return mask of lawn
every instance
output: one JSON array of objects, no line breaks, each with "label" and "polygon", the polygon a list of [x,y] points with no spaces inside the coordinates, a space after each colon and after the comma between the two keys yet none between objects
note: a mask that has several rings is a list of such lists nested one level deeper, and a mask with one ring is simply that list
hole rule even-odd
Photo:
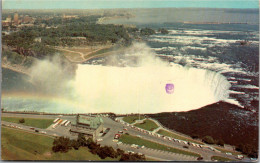
[{"label": "lawn", "polygon": [[223,157],[219,156],[213,156],[212,155],[211,160],[224,161],[233,161],[233,162],[238,160],[235,160]]},{"label": "lawn", "polygon": [[108,47],[110,48],[104,48],[91,53],[85,56],[85,59],[95,56],[101,54],[106,53],[112,51],[113,51],[113,47]]},{"label": "lawn", "polygon": [[[128,123],[131,124],[135,122],[135,120],[139,120],[139,116],[127,116],[123,118],[123,122],[124,121]],[[140,120],[144,119],[145,117],[144,116],[140,116]]]},{"label": "lawn", "polygon": [[177,139],[191,142],[199,144],[204,144],[202,142],[196,141],[192,139],[186,138],[182,136],[175,134],[171,132],[165,131],[167,130],[160,129],[157,133],[162,135],[171,137]]},{"label": "lawn", "polygon": [[119,139],[122,143],[128,144],[132,144],[143,145],[146,147],[154,149],[162,150],[171,152],[176,153],[187,155],[193,156],[196,157],[200,157],[200,155],[196,153],[185,151],[183,150],[170,147],[157,143],[147,140],[134,136],[130,135],[123,134]]},{"label": "lawn", "polygon": [[105,161],[117,161],[120,159],[114,159],[110,158],[102,159],[98,156],[93,154],[88,151],[88,148],[81,147],[78,151],[73,149],[66,153],[54,153],[51,151],[53,140],[54,139],[46,136],[29,133],[19,130],[12,129],[4,127],[1,127],[1,142],[2,160],[68,160],[66,161],[73,160],[82,160]]},{"label": "lawn", "polygon": [[[29,126],[45,129],[50,126],[53,122],[53,119],[45,119],[29,118],[24,118],[25,122],[24,123],[20,123],[21,124],[28,126]],[[23,118],[18,117],[20,118],[17,117],[1,117],[2,119],[2,121],[12,122],[14,123],[18,123],[20,122],[18,121]]]},{"label": "lawn", "polygon": [[152,131],[157,128],[159,127],[156,123],[151,120],[146,120],[142,123],[139,123],[134,125],[134,126],[147,130]]}]

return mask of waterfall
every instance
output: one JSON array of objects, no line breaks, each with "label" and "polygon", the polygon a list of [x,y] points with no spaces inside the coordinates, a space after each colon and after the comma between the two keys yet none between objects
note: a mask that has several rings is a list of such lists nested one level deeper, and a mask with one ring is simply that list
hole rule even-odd
[{"label": "waterfall", "polygon": [[[171,66],[162,66],[157,64],[140,67],[118,67],[94,65],[79,65],[76,74],[75,80],[73,84],[79,101],[85,108],[87,112],[104,112],[127,113],[137,113],[139,109],[141,113],[155,113],[162,112],[185,111],[196,109],[215,102],[228,98],[228,92],[230,85],[226,78],[220,74],[209,70],[185,67],[173,63]],[[170,94],[166,93],[165,86],[169,82],[174,84],[174,93]]]}]

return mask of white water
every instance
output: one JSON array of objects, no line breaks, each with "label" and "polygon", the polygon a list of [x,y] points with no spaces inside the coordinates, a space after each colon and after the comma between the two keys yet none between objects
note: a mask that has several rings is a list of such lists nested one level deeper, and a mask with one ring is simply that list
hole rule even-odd
[{"label": "white water", "polygon": [[[86,112],[103,112],[126,113],[155,113],[162,112],[185,111],[199,108],[218,101],[227,99],[229,91],[230,84],[225,77],[218,73],[208,70],[184,67],[176,64],[169,65],[155,58],[151,58],[147,53],[139,49],[137,55],[141,55],[145,64],[141,64],[137,67],[118,67],[94,65],[79,65],[76,73],[76,77],[73,85],[76,94],[79,98],[79,103],[85,108]],[[165,90],[165,84],[172,83],[174,84],[174,94],[167,94]],[[145,53],[146,59],[143,58],[143,53]]]}]

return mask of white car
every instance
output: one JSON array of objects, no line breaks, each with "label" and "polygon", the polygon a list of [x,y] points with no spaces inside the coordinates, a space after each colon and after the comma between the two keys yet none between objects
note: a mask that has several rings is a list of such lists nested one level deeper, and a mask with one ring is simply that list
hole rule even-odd
[{"label": "white car", "polygon": [[96,140],[98,141],[96,142],[100,142],[104,140],[101,138]]},{"label": "white car", "polygon": [[45,131],[41,131],[38,133],[46,134],[46,132]]},{"label": "white car", "polygon": [[135,146],[135,144],[132,144],[131,147],[134,148]]},{"label": "white car", "polygon": [[134,154],[134,152],[132,151],[128,151],[129,155],[130,153]]}]

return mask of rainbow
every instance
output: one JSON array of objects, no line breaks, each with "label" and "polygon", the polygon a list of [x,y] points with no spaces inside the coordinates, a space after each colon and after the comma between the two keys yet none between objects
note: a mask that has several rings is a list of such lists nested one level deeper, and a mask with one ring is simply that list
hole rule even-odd
[{"label": "rainbow", "polygon": [[[41,112],[60,113],[82,113],[86,111],[86,108],[82,105],[76,101],[62,97],[32,93],[24,92],[2,92],[1,105],[3,106],[0,106],[6,110],[13,111],[37,111]],[[26,108],[25,109],[27,103],[32,103],[32,107]]]}]

